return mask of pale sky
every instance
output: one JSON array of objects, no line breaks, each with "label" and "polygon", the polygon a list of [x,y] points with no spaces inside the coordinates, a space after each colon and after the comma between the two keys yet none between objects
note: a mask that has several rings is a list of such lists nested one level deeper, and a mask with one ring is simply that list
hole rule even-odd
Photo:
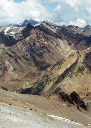
[{"label": "pale sky", "polygon": [[29,20],[32,19],[38,21],[49,21],[53,23],[61,26],[64,25],[73,25],[81,27],[83,27],[87,25],[91,25],[91,0],[0,0],[0,26],[4,26],[10,24],[15,24],[22,23],[25,19]]}]

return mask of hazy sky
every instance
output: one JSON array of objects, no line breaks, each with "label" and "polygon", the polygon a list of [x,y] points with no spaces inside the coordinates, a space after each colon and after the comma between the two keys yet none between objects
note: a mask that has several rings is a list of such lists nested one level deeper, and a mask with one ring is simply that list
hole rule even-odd
[{"label": "hazy sky", "polygon": [[10,23],[14,24],[15,23],[20,23],[24,21],[26,19],[30,20],[31,19],[39,21],[43,21],[45,20],[50,21],[56,24],[61,25],[75,25],[81,27],[83,27],[87,25],[91,25],[91,0],[0,0],[0,26],[4,25],[4,26]]}]

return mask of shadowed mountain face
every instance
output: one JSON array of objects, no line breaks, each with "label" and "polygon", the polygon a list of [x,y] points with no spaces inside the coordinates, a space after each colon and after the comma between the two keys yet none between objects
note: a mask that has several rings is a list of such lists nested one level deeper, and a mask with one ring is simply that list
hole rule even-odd
[{"label": "shadowed mountain face", "polygon": [[[40,95],[53,95],[58,87],[67,93],[71,93],[73,90],[77,92],[78,92],[79,95],[84,96],[88,93],[90,93],[91,91],[89,88],[90,82],[89,78],[90,76],[90,53],[91,51],[89,47],[91,46],[90,41],[90,37],[87,37],[86,35],[74,33],[63,27],[57,27],[49,24],[45,22],[44,22],[39,25],[35,27],[34,27],[29,24],[25,27],[8,27],[0,29],[0,43],[8,47],[7,48],[0,45],[0,76],[1,88],[11,91],[20,90],[33,86],[33,87],[22,91],[26,91],[26,93],[30,93]],[[86,82],[84,81],[86,78]],[[85,49],[87,50],[82,50]],[[88,80],[88,85],[87,83]]]},{"label": "shadowed mountain face", "polygon": [[0,44],[3,44],[8,47],[9,46],[11,46],[17,43],[17,41],[13,38],[9,36],[8,37],[6,36],[2,33],[0,33]]},{"label": "shadowed mountain face", "polygon": [[30,30],[32,30],[34,27],[29,24],[25,27],[8,27],[0,28],[0,44],[3,44],[7,47],[15,45],[16,43],[24,39],[28,36],[29,36],[30,32],[29,34]]}]

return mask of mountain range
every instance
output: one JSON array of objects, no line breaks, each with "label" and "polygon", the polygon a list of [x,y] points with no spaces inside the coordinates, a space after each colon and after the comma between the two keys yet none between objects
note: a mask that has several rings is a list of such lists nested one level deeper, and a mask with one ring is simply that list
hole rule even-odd
[{"label": "mountain range", "polygon": [[4,27],[0,27],[0,84],[1,82],[0,87],[5,90],[12,91],[20,92],[26,94],[42,95],[46,96],[50,96],[60,91],[69,94],[73,92],[74,91],[79,94],[80,97],[85,99],[89,98],[89,103],[88,103],[90,106],[91,94],[91,80],[90,82],[91,74],[91,26],[87,26],[83,28],[79,28],[78,26],[55,26],[57,25],[50,24],[44,21],[41,23],[36,22],[38,21],[29,20],[31,21],[25,20],[23,24]]},{"label": "mountain range", "polygon": [[13,26],[14,27],[22,27],[27,26],[28,22],[30,25],[35,25],[39,23],[40,22],[30,19],[32,20],[29,20],[25,19],[24,22],[17,24],[11,24],[11,22],[8,26],[7,24],[7,27]]}]

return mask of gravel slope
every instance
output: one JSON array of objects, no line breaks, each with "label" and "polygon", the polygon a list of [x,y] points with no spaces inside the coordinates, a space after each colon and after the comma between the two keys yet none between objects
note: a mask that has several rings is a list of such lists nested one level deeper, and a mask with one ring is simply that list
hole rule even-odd
[{"label": "gravel slope", "polygon": [[[91,125],[91,119],[90,114],[81,109],[81,111],[77,110],[74,106],[68,107],[67,107],[66,103],[59,101],[58,100],[56,97],[51,99],[45,99],[47,98],[31,95],[25,95],[19,94],[12,92],[5,91],[1,89],[0,90],[0,128],[89,128]],[[85,125],[80,125],[80,124],[84,124]],[[32,110],[29,109],[32,108]]]},{"label": "gravel slope", "polygon": [[33,111],[21,109],[13,106],[6,105],[2,103],[0,103],[0,128],[17,128],[15,127],[20,128],[75,128],[79,127],[80,128],[84,128],[84,126],[74,125],[71,124],[60,120],[60,121],[56,119],[52,119],[52,118],[47,116],[46,114],[36,113]]}]

